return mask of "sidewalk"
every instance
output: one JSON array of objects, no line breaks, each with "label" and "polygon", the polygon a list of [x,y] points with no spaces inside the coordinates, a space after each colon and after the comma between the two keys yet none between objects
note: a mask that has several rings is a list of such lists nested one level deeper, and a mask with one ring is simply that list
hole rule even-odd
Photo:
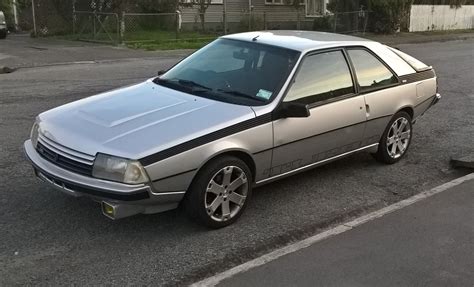
[{"label": "sidewalk", "polygon": [[23,68],[43,66],[72,64],[83,63],[94,63],[140,59],[175,58],[176,61],[190,54],[193,50],[150,51],[129,49],[124,47],[89,43],[77,41],[70,41],[51,38],[31,38],[25,34],[11,34],[5,40],[1,40],[0,45],[0,67],[19,68]]},{"label": "sidewalk", "polygon": [[[26,34],[12,34],[0,42],[0,68],[7,67],[12,69],[53,65],[58,65],[80,63],[91,63],[98,62],[131,60],[139,58],[143,59],[148,58],[173,58],[177,60],[190,54],[195,50],[160,50],[154,51],[136,50],[123,47],[88,43],[77,41],[70,41],[51,38],[31,38]],[[474,31],[456,31],[452,32],[433,32],[401,33],[394,35],[359,34],[358,36],[391,45],[414,43],[421,43],[441,41],[462,40],[467,40],[474,39]]]},{"label": "sidewalk", "polygon": [[474,178],[425,199],[310,246],[224,280],[217,286],[467,286],[472,287],[474,280]]}]

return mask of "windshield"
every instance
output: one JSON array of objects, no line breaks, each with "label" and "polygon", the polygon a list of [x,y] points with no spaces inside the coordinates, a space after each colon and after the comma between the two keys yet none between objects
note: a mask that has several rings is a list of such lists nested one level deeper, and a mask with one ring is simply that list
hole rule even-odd
[{"label": "windshield", "polygon": [[261,44],[227,39],[218,39],[189,57],[158,78],[154,82],[160,85],[190,93],[199,96],[206,97],[221,101],[244,105],[262,105],[270,102],[279,91],[293,68],[299,55],[297,51]]}]

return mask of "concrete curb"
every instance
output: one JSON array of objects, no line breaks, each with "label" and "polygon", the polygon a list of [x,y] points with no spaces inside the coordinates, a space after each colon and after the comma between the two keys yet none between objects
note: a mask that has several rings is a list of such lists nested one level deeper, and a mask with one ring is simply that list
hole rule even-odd
[{"label": "concrete curb", "polygon": [[17,68],[12,68],[5,66],[0,66],[0,74],[6,74],[14,72],[16,69]]},{"label": "concrete curb", "polygon": [[192,287],[206,287],[215,286],[224,280],[251,269],[265,264],[286,255],[308,247],[318,242],[342,233],[361,225],[408,206],[442,192],[446,191],[455,186],[474,179],[474,173],[469,174],[446,183],[403,200],[381,209],[359,217],[339,225],[335,227],[313,236],[278,249],[242,264],[190,285]]},{"label": "concrete curb", "polygon": [[474,169],[474,155],[469,155],[467,156],[452,158],[451,161],[450,160],[452,166],[456,168],[458,167],[469,168]]}]

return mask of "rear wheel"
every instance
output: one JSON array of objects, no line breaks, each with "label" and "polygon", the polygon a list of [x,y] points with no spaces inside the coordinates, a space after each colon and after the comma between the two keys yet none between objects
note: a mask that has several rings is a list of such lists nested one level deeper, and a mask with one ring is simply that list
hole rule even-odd
[{"label": "rear wheel", "polygon": [[0,39],[5,39],[7,35],[7,32],[5,31],[0,31]]},{"label": "rear wheel", "polygon": [[251,195],[252,187],[252,175],[247,165],[241,160],[237,158],[229,156],[225,156],[217,159],[206,165],[196,176],[184,200],[184,206],[186,211],[191,218],[211,228],[220,228],[231,224],[237,220],[244,210]]},{"label": "rear wheel", "polygon": [[405,112],[397,112],[393,117],[387,126],[386,130],[385,130],[379,143],[379,147],[377,153],[373,155],[378,161],[386,163],[391,164],[398,162],[406,153],[408,149],[411,142],[412,134],[412,120],[409,114]]}]

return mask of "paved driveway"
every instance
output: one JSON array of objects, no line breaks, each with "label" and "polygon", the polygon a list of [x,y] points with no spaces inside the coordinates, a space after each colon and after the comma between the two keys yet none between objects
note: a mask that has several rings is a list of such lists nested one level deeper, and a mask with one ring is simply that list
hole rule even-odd
[{"label": "paved driveway", "polygon": [[465,41],[399,46],[435,67],[440,78],[440,90],[444,99],[414,125],[413,142],[406,158],[397,164],[388,166],[375,162],[370,155],[362,153],[257,189],[245,214],[235,225],[219,230],[207,230],[188,221],[180,210],[154,215],[141,215],[118,221],[111,221],[101,215],[98,204],[85,199],[75,199],[59,193],[35,179],[22,153],[22,142],[27,138],[35,116],[44,110],[106,90],[141,81],[178,61],[181,57],[125,57],[119,60],[89,64],[74,64],[21,69],[11,74],[0,74],[0,285],[25,284],[55,285],[60,284],[151,284],[158,285],[191,282],[245,261],[296,239],[308,236],[332,223],[379,208],[467,173],[451,169],[448,162],[451,155],[459,153],[473,153],[472,136],[474,132],[474,82],[472,77],[474,64],[471,41]]}]

